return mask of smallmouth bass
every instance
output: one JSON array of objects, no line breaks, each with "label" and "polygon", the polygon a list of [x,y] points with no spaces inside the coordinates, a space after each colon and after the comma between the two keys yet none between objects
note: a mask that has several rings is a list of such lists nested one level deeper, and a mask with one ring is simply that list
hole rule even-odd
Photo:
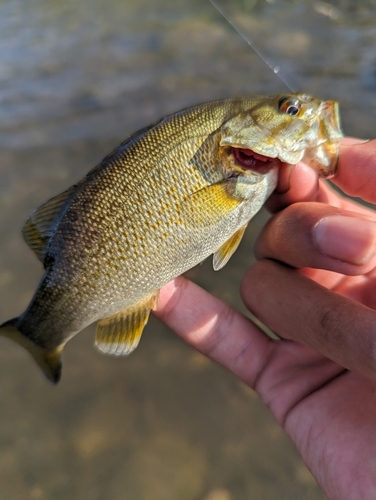
[{"label": "smallmouth bass", "polygon": [[46,270],[25,313],[0,325],[0,335],[10,338],[26,348],[50,380],[57,383],[61,375],[61,354],[66,342],[89,324],[97,322],[95,345],[103,352],[116,355],[128,354],[136,348],[151,310],[157,307],[159,289],[170,280],[191,268],[213,254],[213,268],[219,270],[226,264],[239,245],[249,220],[258,212],[277,184],[280,163],[295,164],[302,160],[313,167],[321,177],[334,176],[341,137],[337,102],[321,101],[305,94],[246,97],[213,101],[188,108],[164,118],[159,122],[132,135],[75,185],[45,203],[30,216],[23,229],[24,238]]}]

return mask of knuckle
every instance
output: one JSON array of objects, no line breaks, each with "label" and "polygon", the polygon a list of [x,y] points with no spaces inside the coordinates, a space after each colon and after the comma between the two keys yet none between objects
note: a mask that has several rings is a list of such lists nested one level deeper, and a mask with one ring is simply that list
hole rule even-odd
[{"label": "knuckle", "polygon": [[345,312],[344,308],[342,304],[339,303],[323,310],[319,318],[319,322],[324,334],[325,339],[338,338],[342,330],[342,319]]},{"label": "knuckle", "polygon": [[234,320],[235,312],[232,308],[224,304],[223,303],[223,308],[213,321],[206,336],[202,338],[199,347],[201,352],[209,358],[216,359],[219,351],[220,353],[226,344],[227,344]]},{"label": "knuckle", "polygon": [[376,312],[365,307],[357,303],[351,303],[347,301],[342,301],[323,310],[319,316],[319,323],[321,331],[321,338],[320,342],[323,349],[328,356],[347,368],[363,374],[372,379],[376,379]]}]

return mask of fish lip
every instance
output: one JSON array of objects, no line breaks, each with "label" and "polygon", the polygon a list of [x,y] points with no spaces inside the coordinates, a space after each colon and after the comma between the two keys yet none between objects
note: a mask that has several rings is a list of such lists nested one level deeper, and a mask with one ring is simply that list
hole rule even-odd
[{"label": "fish lip", "polygon": [[237,166],[241,168],[244,171],[250,171],[256,174],[264,175],[270,171],[270,170],[279,166],[283,163],[285,163],[281,158],[268,156],[258,153],[250,148],[232,146],[232,151]]}]

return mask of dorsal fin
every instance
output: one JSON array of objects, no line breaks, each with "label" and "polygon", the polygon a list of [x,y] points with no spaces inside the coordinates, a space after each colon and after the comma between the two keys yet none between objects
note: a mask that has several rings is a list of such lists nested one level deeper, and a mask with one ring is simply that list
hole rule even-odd
[{"label": "dorsal fin", "polygon": [[113,152],[108,155],[97,165],[87,173],[85,177],[62,193],[49,200],[31,214],[25,223],[22,232],[25,240],[28,245],[36,254],[39,259],[43,264],[47,246],[58,222],[57,218],[68,200],[73,193],[94,174],[106,165],[107,161],[134,140],[154,127],[158,123],[143,128],[133,134],[117,147]]},{"label": "dorsal fin", "polygon": [[160,121],[150,125],[142,128],[131,135],[121,143],[110,153],[103,158],[103,160],[89,171],[81,182],[84,182],[88,178],[105,166],[111,158],[115,157],[118,153],[124,151],[125,147],[131,143],[131,142],[140,138],[140,136],[144,134],[159,124]]},{"label": "dorsal fin", "polygon": [[57,222],[57,217],[71,195],[75,190],[77,186],[74,185],[62,193],[49,200],[33,212],[27,220],[22,230],[24,238],[29,247],[35,252],[39,260],[43,263],[45,254],[44,250],[54,232],[54,228]]}]

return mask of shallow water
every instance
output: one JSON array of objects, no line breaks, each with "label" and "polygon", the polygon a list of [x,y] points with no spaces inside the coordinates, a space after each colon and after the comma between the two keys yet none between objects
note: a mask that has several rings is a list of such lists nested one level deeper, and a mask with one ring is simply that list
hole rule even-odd
[{"label": "shallow water", "polygon": [[[152,317],[138,350],[127,359],[114,359],[99,355],[92,347],[94,328],[89,328],[70,342],[65,350],[63,379],[56,388],[46,382],[28,357],[19,347],[0,338],[1,415],[0,438],[0,497],[5,499],[156,500],[320,499],[324,497],[283,432],[251,391],[223,370],[189,348]],[[129,134],[168,113],[199,101],[246,93],[268,93],[284,91],[285,87],[209,4],[198,0],[170,2],[166,0],[108,1],[9,0],[0,2],[0,322],[18,314],[27,306],[41,275],[41,266],[23,241],[20,232],[24,220],[35,207],[75,182]],[[369,3],[365,15],[358,3],[336,2],[340,17],[333,20],[321,1],[314,4],[326,12],[305,19],[304,27],[282,23],[277,30],[271,4],[257,3],[257,13],[266,29],[287,53],[292,75],[305,81],[305,90],[325,98],[337,98],[341,105],[345,133],[368,138],[373,135],[376,87],[375,12]],[[214,274],[209,261],[188,276],[231,304],[241,309],[238,293],[239,280],[252,261],[252,243],[267,214],[261,213],[251,225],[241,246],[224,270]],[[249,2],[238,2],[245,29],[254,29]]]}]

